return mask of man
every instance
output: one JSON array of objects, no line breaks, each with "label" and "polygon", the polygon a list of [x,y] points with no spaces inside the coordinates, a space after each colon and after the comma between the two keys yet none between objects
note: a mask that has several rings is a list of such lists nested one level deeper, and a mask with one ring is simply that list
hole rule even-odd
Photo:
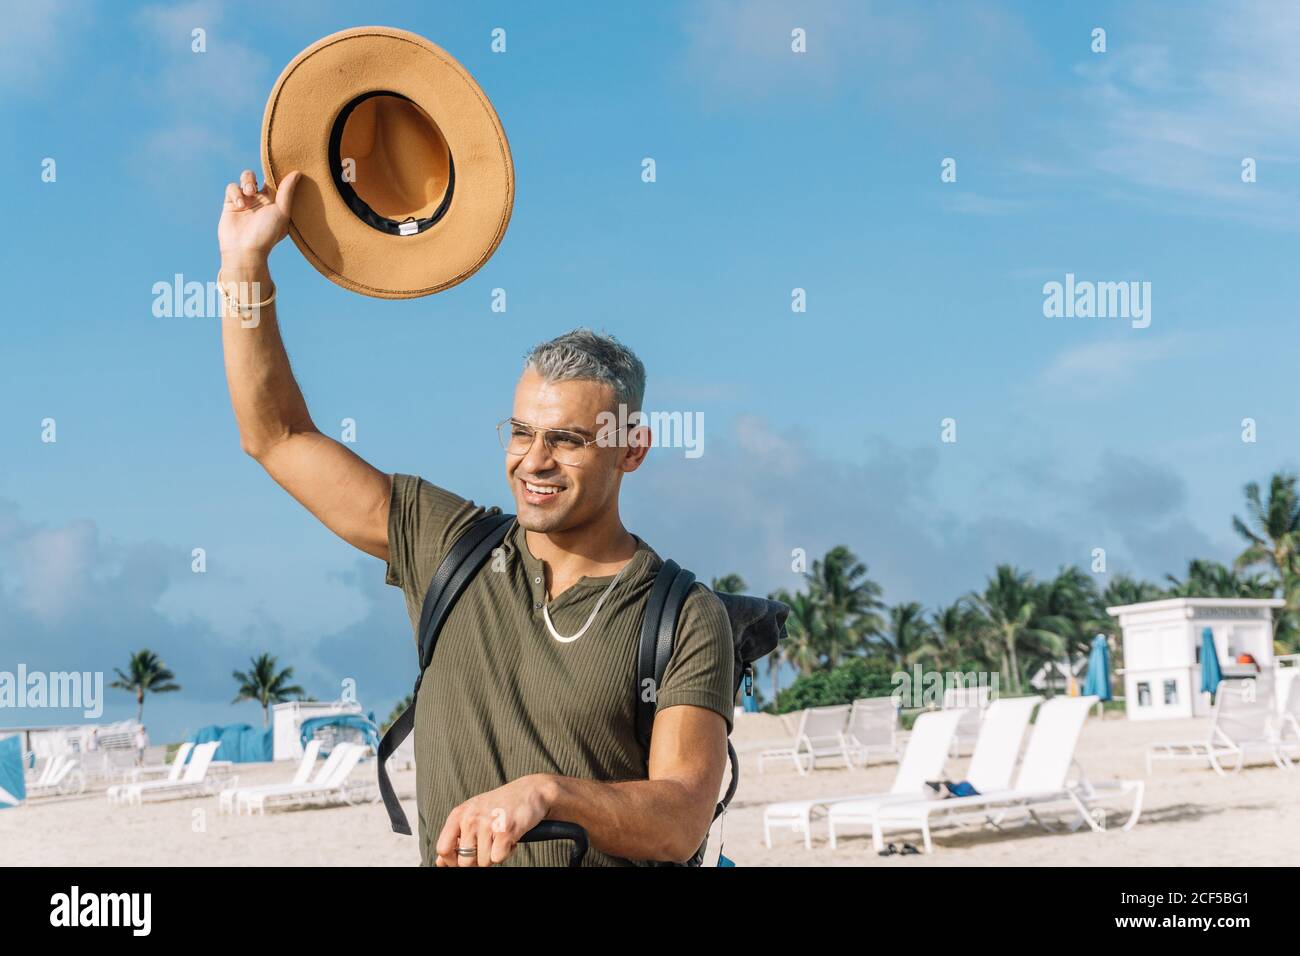
[{"label": "man", "polygon": [[134,746],[136,750],[137,758],[137,766],[145,766],[145,754],[149,744],[149,739],[145,727],[142,725],[137,728],[134,737]]},{"label": "man", "polygon": [[[426,866],[561,865],[570,849],[560,843],[515,844],[542,819],[576,821],[590,834],[589,865],[625,866],[634,861],[687,861],[707,835],[723,776],[733,703],[733,646],[726,612],[715,595],[698,585],[685,601],[672,658],[656,695],[657,711],[648,755],[636,741],[634,723],[635,654],[642,612],[660,559],[646,543],[623,528],[617,507],[622,478],[641,466],[650,445],[649,430],[638,425],[610,438],[601,414],[640,411],[645,371],[636,356],[612,339],[579,329],[534,349],[517,384],[511,416],[499,427],[517,519],[501,547],[463,594],[444,627],[417,701],[415,737],[421,861]],[[277,196],[248,170],[228,186],[218,232],[222,258],[221,280],[241,289],[222,326],[228,384],[244,450],[316,517],[350,544],[387,562],[387,582],[402,588],[414,626],[431,576],[458,535],[489,511],[417,477],[384,474],[315,428],[284,351],[273,302],[260,307],[256,322],[244,321],[239,309],[273,297],[267,254],[286,233],[299,173],[286,175]],[[467,427],[450,409],[447,426]]]}]

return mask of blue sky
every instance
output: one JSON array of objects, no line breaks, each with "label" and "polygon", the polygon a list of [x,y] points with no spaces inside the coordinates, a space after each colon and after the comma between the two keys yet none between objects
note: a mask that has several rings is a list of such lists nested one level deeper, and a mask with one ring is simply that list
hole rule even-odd
[{"label": "blue sky", "polygon": [[[698,460],[664,448],[624,486],[628,527],[704,577],[737,570],[757,591],[796,584],[789,553],[850,544],[894,601],[941,603],[979,586],[999,561],[1047,574],[1105,547],[1109,569],[1159,578],[1197,557],[1231,560],[1242,485],[1296,465],[1292,338],[1300,149],[1300,10],[1278,2],[1130,6],[1118,3],[704,3],[677,4],[367,3],[250,4],[7,3],[0,49],[0,160],[10,196],[2,261],[10,295],[0,354],[0,669],[109,670],[146,645],[175,668],[186,692],[152,700],[145,714],[157,740],[212,722],[258,721],[254,705],[231,706],[231,671],[261,649],[277,653],[313,695],[330,698],[348,676],[381,717],[410,685],[413,654],[400,594],[382,584],[382,566],[325,532],[239,451],[213,319],[154,318],[152,285],[177,273],[206,282],[218,267],[215,231],[224,185],[258,163],[262,106],[282,66],[316,38],[365,21],[428,35],[464,63],[494,102],[511,142],[518,182],[513,220],[497,255],[470,281],[437,296],[402,302],[369,300],[331,285],[286,242],[271,259],[289,353],[318,425],[336,435],[342,418],[357,420],[357,451],[382,469],[420,474],[480,502],[508,502],[492,426],[507,410],[520,359],[530,345],[581,323],[611,331],[639,351],[649,370],[648,406],[704,414],[706,450]],[[1043,317],[1043,283],[1078,278],[1152,283],[1152,323]],[[129,695],[110,692],[106,718],[131,714]],[[0,722],[51,723],[70,715],[48,711]],[[194,547],[207,550],[208,573],[190,573]],[[207,53],[190,52],[192,28],[207,30]],[[940,442],[941,419],[957,420],[957,442]],[[1241,182],[1242,158],[1257,160],[1258,182]],[[807,53],[790,52],[793,28],[807,30]],[[490,311],[494,287],[507,289],[508,312]],[[790,311],[793,288],[807,289],[807,313]],[[944,157],[957,160],[957,182],[939,181]],[[1258,421],[1258,441],[1240,441],[1244,417]],[[642,158],[656,159],[657,182],[641,182]],[[490,52],[495,27],[506,29],[507,53]],[[1107,52],[1090,51],[1093,28],[1106,29]],[[43,419],[56,419],[58,442],[41,442]],[[57,160],[57,181],[41,182],[44,158]]]}]

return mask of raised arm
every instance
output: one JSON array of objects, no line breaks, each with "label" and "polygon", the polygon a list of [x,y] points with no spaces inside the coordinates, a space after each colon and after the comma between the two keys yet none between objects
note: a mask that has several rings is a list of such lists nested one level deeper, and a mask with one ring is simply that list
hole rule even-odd
[{"label": "raised arm", "polygon": [[[247,315],[228,309],[222,321],[222,336],[228,385],[244,451],[260,463],[270,476],[332,531],[357,548],[382,559],[388,560],[387,522],[392,478],[372,466],[345,446],[321,433],[314,425],[290,365],[278,328],[276,302]],[[274,288],[267,263],[271,248],[288,234],[290,204],[301,175],[295,172],[284,178],[278,197],[268,184],[259,190],[254,173],[245,169],[238,184],[228,184],[218,231],[222,262],[220,279],[243,305],[267,299]]]}]

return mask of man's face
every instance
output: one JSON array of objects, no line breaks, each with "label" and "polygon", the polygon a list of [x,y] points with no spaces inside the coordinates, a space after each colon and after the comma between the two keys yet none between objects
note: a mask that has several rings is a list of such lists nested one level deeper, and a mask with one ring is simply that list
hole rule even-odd
[{"label": "man's face", "polygon": [[586,525],[616,506],[622,474],[637,469],[647,450],[637,440],[645,429],[635,429],[631,442],[623,439],[627,432],[619,432],[613,444],[593,441],[605,431],[605,417],[616,407],[611,386],[586,379],[549,383],[531,367],[524,372],[517,384],[511,418],[539,429],[564,429],[592,443],[579,448],[572,443],[553,453],[539,433],[525,453],[506,452],[506,472],[516,504],[519,524],[527,530],[542,533],[561,532]]}]

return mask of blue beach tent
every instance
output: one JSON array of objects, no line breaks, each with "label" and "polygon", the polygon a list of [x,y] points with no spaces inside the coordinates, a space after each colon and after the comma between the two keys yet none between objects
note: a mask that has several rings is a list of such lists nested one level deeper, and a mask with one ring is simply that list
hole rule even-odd
[{"label": "blue beach tent", "polygon": [[212,759],[238,763],[249,762],[269,762],[273,760],[273,733],[271,729],[258,730],[247,724],[230,725],[209,725],[188,736],[186,741],[197,744],[219,741],[220,745]]}]

